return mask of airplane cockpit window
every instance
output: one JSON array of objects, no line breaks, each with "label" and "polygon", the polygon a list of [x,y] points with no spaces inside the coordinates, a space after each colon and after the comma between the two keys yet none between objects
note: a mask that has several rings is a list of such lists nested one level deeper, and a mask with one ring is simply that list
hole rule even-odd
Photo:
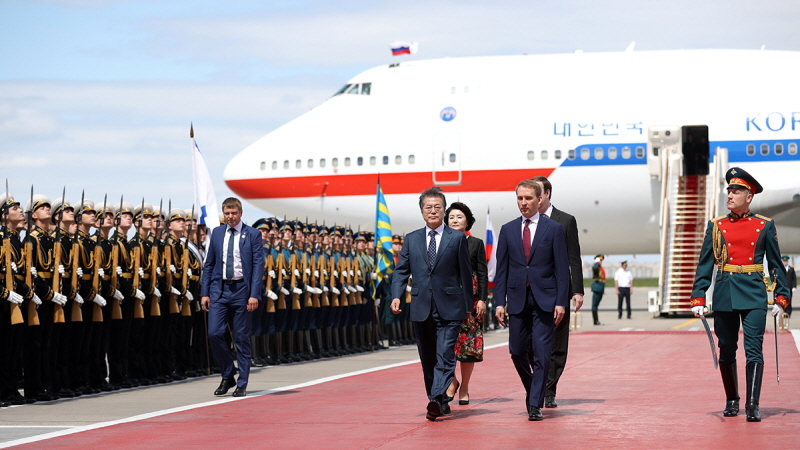
[{"label": "airplane cockpit window", "polygon": [[570,149],[569,151],[568,149],[568,154],[567,158],[570,160],[574,160],[576,157],[575,151],[574,149]]},{"label": "airplane cockpit window", "polygon": [[630,159],[631,155],[631,151],[630,147],[624,146],[621,151],[621,155],[623,159]]},{"label": "airplane cockpit window", "polygon": [[284,167],[284,169],[289,169],[289,161],[287,160],[285,160],[283,165]]},{"label": "airplane cockpit window", "polygon": [[348,167],[351,165],[351,159],[350,157],[346,157],[344,161],[344,165]]},{"label": "airplane cockpit window", "polygon": [[327,167],[326,166],[326,160],[325,158],[321,158],[320,160],[320,164],[319,164],[321,168]]},{"label": "airplane cockpit window", "polygon": [[548,158],[548,151],[546,150],[542,150],[541,153],[541,159],[543,160],[547,160]]},{"label": "airplane cockpit window", "polygon": [[608,158],[611,159],[616,159],[617,157],[617,151],[616,147],[610,147],[608,150]]},{"label": "airplane cockpit window", "polygon": [[347,84],[344,86],[338,91],[334,94],[334,96],[342,94],[352,85],[349,84]]},{"label": "airplane cockpit window", "polygon": [[382,160],[383,165],[388,165],[389,163],[389,156],[384,156],[383,155]]},{"label": "airplane cockpit window", "polygon": [[555,150],[554,153],[554,158],[558,160],[560,160],[562,157],[562,151],[560,150]]},{"label": "airplane cockpit window", "polygon": [[795,143],[790,143],[788,146],[788,153],[789,155],[793,155],[797,154],[797,144]]},{"label": "airplane cockpit window", "polygon": [[266,168],[266,162],[264,161],[263,160],[260,164],[260,168],[261,170],[265,170]]},{"label": "airplane cockpit window", "polygon": [[[338,158],[332,158],[332,167],[338,167],[339,163],[339,162]],[[349,166],[349,163],[348,164]]]},{"label": "airplane cockpit window", "polygon": [[530,160],[534,160],[535,156],[535,152],[533,151],[528,151],[527,154],[527,159]]},{"label": "airplane cockpit window", "polygon": [[590,157],[590,149],[587,147],[585,147],[581,149],[581,159],[584,160],[588,160]]},{"label": "airplane cockpit window", "polygon": [[637,146],[635,150],[636,152],[636,158],[640,159],[644,158],[645,154],[645,151],[643,147],[639,146]]},{"label": "airplane cockpit window", "polygon": [[761,155],[768,155],[769,153],[769,144],[761,144]]},{"label": "airplane cockpit window", "polygon": [[412,154],[408,156],[408,163],[410,164],[414,164],[415,162],[415,155]]},{"label": "airplane cockpit window", "polygon": [[603,159],[604,155],[604,149],[601,147],[596,147],[594,151],[594,159],[599,160]]},{"label": "airplane cockpit window", "polygon": [[454,163],[456,162],[456,155],[455,153],[451,153],[449,156],[449,162]]},{"label": "airplane cockpit window", "polygon": [[308,159],[307,163],[307,167],[309,168],[313,168],[314,164],[314,160],[312,159]]},{"label": "airplane cockpit window", "polygon": [[361,88],[361,95],[370,95],[371,91],[371,83],[362,83]]},{"label": "airplane cockpit window", "polygon": [[776,143],[774,147],[774,151],[775,155],[782,155],[783,153],[783,144],[779,143]]},{"label": "airplane cockpit window", "polygon": [[755,155],[755,145],[753,144],[748,144],[746,147],[746,153],[748,156],[752,156]]},{"label": "airplane cockpit window", "polygon": [[359,94],[359,85],[357,84],[353,84],[351,88],[347,93],[348,94]]},{"label": "airplane cockpit window", "polygon": [[400,155],[396,155],[395,160],[395,164],[399,165],[400,164],[402,163],[402,156]]},{"label": "airplane cockpit window", "polygon": [[277,161],[273,161],[272,164],[272,170],[277,170],[278,166],[278,165]]},{"label": "airplane cockpit window", "polygon": [[363,164],[363,157],[358,157],[357,160],[357,164],[358,166],[362,166]]}]

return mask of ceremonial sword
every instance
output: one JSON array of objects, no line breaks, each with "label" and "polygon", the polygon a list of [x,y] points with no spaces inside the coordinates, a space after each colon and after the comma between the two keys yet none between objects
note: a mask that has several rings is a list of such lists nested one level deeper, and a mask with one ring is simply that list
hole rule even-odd
[{"label": "ceremonial sword", "polygon": [[710,328],[704,315],[701,314],[699,317],[701,318],[704,327],[708,337],[711,349],[714,367],[716,369],[718,369],[718,361],[715,347],[714,340],[712,336]]}]

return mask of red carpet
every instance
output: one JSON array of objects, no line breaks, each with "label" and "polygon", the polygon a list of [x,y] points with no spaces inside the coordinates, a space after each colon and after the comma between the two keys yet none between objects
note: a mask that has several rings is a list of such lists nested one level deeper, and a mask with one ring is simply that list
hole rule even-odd
[{"label": "red carpet", "polygon": [[544,409],[545,421],[528,423],[523,400],[524,393],[505,347],[488,350],[485,361],[476,365],[471,388],[472,397],[470,406],[452,405],[453,414],[433,423],[424,419],[426,402],[420,367],[416,364],[360,375],[290,391],[256,397],[78,433],[25,445],[17,448],[134,449],[270,448],[279,449],[339,448],[353,449],[384,448],[424,449],[432,445],[442,448],[647,448],[796,448],[800,427],[800,356],[791,335],[780,334],[781,384],[776,384],[773,334],[766,334],[764,349],[766,363],[761,402],[762,423],[747,423],[744,416],[745,392],[744,357],[741,348],[739,364],[741,407],[740,417],[724,418],[721,413],[725,400],[719,373],[714,370],[704,332],[587,332],[571,335],[570,358],[559,388],[557,409]]}]

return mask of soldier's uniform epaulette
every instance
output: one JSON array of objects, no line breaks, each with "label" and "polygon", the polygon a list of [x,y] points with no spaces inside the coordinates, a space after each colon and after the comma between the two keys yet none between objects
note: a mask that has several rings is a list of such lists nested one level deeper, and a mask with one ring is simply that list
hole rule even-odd
[{"label": "soldier's uniform epaulette", "polygon": [[92,242],[97,243],[98,241],[98,237],[95,233],[95,235],[91,235],[89,238]]},{"label": "soldier's uniform epaulette", "polygon": [[768,221],[772,221],[772,219],[762,215],[758,214],[753,214],[757,217],[763,220]]},{"label": "soldier's uniform epaulette", "polygon": [[37,238],[47,234],[40,228],[36,227],[31,233],[31,236]]}]

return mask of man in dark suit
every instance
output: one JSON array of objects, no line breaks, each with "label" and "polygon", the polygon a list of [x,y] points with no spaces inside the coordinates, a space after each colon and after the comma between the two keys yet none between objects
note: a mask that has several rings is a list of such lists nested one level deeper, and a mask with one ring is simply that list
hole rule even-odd
[{"label": "man in dark suit", "polygon": [[461,322],[471,313],[473,303],[471,270],[466,235],[444,225],[446,199],[440,188],[433,187],[420,194],[419,205],[426,226],[406,235],[393,276],[392,285],[393,300],[390,306],[394,314],[400,314],[400,300],[406,289],[408,278],[412,277],[410,316],[415,328],[418,350],[422,366],[426,390],[429,399],[426,418],[432,421],[450,411],[445,395],[446,388],[451,384],[456,364],[454,347]]},{"label": "man in dark suit", "polygon": [[[496,316],[501,325],[505,325],[506,304],[509,316],[509,349],[512,360],[526,391],[526,404],[530,421],[543,420],[541,409],[544,403],[545,388],[550,364],[555,326],[563,320],[568,305],[570,276],[566,240],[563,227],[553,220],[543,217],[538,211],[542,190],[540,185],[532,180],[522,180],[516,190],[518,208],[523,215],[501,227],[497,248],[497,261],[494,297],[497,305]],[[532,349],[532,367],[529,354]]]},{"label": "man in dark suit", "polygon": [[[542,193],[538,210],[542,216],[558,222],[563,228],[565,233],[570,272],[570,288],[568,295],[577,313],[583,305],[584,290],[581,255],[577,224],[574,216],[556,208],[551,204],[552,186],[549,180],[543,176],[537,176],[531,179],[539,184],[542,189]],[[555,398],[558,382],[562,374],[567,360],[570,320],[570,309],[568,305],[563,320],[555,327],[553,346],[545,396],[545,407],[554,409],[557,405]]]},{"label": "man in dark suit", "polygon": [[[237,198],[226,198],[222,205],[226,225],[215,228],[212,233],[202,274],[201,297],[201,304],[204,310],[208,312],[208,333],[209,343],[222,372],[222,381],[214,395],[225,395],[231,387],[236,386],[233,397],[245,397],[251,362],[251,347],[250,338],[252,326],[252,313],[256,308],[265,288],[262,282],[263,270],[263,254],[260,231],[241,223],[242,209],[241,203]],[[225,337],[229,313],[233,313],[234,336],[237,355],[239,375],[238,380],[234,381],[235,370]]]},{"label": "man in dark suit", "polygon": [[792,302],[793,294],[796,289],[797,285],[797,281],[795,269],[789,263],[789,256],[785,255],[781,257],[787,274],[787,286],[789,290],[789,304],[785,311],[790,317],[792,312]]}]

